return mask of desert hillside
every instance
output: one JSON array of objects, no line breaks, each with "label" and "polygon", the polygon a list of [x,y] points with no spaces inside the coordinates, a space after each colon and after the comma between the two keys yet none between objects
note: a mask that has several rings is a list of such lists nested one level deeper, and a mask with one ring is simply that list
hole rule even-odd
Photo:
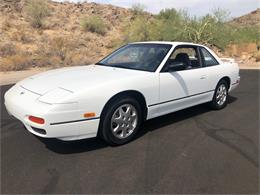
[{"label": "desert hillside", "polygon": [[240,17],[233,19],[234,20],[230,23],[237,25],[244,26],[260,26],[260,8],[258,8],[258,9],[250,13]]},{"label": "desert hillside", "polygon": [[[112,48],[116,46],[122,38],[122,29],[124,26],[124,21],[129,21],[133,18],[130,10],[110,5],[104,5],[93,3],[84,3],[80,4],[66,3],[59,3],[48,0],[48,6],[50,10],[50,14],[45,19],[42,28],[33,28],[30,24],[24,9],[26,1],[20,0],[1,0],[0,7],[0,55],[2,58],[2,63],[6,63],[6,68],[8,69],[7,65],[11,65],[15,66],[14,61],[21,64],[20,68],[23,69],[23,66],[44,66],[57,64],[57,66],[62,63],[63,65],[88,64],[96,61],[109,52]],[[95,33],[82,29],[80,23],[83,18],[98,14],[103,20],[106,28],[104,34]]]},{"label": "desert hillside", "polygon": [[[170,40],[189,41],[207,44],[215,48],[215,43],[228,44],[223,42],[225,35],[219,35],[218,29],[223,29],[216,19],[214,24],[216,28],[212,28],[212,25],[208,25],[208,29],[203,29],[205,25],[213,20],[205,15],[205,19],[194,21],[190,19],[184,22],[185,16],[173,9],[169,9],[157,16],[144,12],[138,6],[134,9],[127,9],[110,5],[91,3],[61,3],[44,0],[0,0],[0,71],[21,70],[27,69],[33,67],[48,67],[52,68],[64,66],[68,66],[88,64],[96,62],[115,48],[127,41],[152,40]],[[251,14],[235,19],[232,23],[235,25],[254,26],[259,24],[259,9]],[[216,36],[210,39],[216,42],[208,43],[204,40],[214,32]],[[243,35],[245,37],[251,37],[247,30]],[[181,32],[180,29],[191,29],[189,33],[188,31]],[[254,53],[255,51],[256,43],[254,43]],[[130,40],[126,40],[128,35]],[[199,31],[201,34],[197,37]],[[186,24],[187,28],[183,28]],[[231,39],[231,33],[229,33]]]}]

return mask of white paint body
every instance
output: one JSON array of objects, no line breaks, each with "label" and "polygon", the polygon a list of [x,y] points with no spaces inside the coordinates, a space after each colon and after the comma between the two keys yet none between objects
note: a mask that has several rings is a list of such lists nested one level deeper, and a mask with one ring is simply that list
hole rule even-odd
[{"label": "white paint body", "polygon": [[[239,69],[236,63],[223,63],[210,49],[206,49],[216,58],[220,65],[209,67],[204,67],[190,70],[162,73],[160,72],[168,58],[176,46],[188,43],[166,42],[153,42],[158,43],[173,44],[172,48],[155,72],[149,72],[134,70],[110,67],[94,65],[57,69],[38,74],[23,80],[19,82],[5,93],[5,104],[8,112],[22,122],[29,131],[37,136],[49,138],[57,138],[63,140],[74,140],[93,137],[97,136],[98,129],[100,121],[100,116],[104,107],[109,100],[118,93],[131,90],[141,93],[145,98],[147,109],[147,120],[192,106],[211,101],[216,87],[221,78],[227,77],[231,80],[229,91],[233,90],[239,83]],[[42,118],[46,121],[41,125],[33,122],[28,119],[30,115]],[[96,116],[93,120],[84,120],[84,113],[95,112]],[[46,134],[37,133],[33,128],[45,129]]]}]

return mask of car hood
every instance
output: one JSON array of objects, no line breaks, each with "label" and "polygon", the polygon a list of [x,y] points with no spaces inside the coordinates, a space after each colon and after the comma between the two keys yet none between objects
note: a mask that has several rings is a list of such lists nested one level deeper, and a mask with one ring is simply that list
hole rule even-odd
[{"label": "car hood", "polygon": [[118,68],[109,67],[96,65],[85,66],[73,67],[58,69],[45,72],[32,76],[18,83],[24,88],[40,95],[43,95],[51,91],[56,90],[58,95],[57,89],[63,89],[69,92],[73,93],[83,89],[85,90],[90,88],[94,88],[98,86],[105,86],[110,83],[119,82],[130,77],[134,77],[139,76],[144,74],[148,74],[148,72]]}]

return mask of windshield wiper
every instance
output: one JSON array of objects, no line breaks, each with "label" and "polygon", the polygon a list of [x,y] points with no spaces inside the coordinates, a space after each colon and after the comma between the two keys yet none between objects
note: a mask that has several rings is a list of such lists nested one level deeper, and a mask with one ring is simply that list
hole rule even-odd
[{"label": "windshield wiper", "polygon": [[94,65],[106,65],[106,64],[99,62]]},{"label": "windshield wiper", "polygon": [[123,68],[130,69],[130,67],[122,66],[124,65],[120,65],[116,64],[118,65],[110,65],[111,67],[118,68]]},{"label": "windshield wiper", "polygon": [[106,66],[116,68],[120,68],[134,70],[140,70],[132,67],[130,67],[118,64],[106,64],[99,62],[94,65],[97,65]]}]

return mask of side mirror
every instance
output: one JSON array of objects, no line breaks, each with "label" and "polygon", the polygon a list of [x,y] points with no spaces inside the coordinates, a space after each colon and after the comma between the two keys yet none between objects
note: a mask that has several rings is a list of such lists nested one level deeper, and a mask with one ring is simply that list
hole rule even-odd
[{"label": "side mirror", "polygon": [[186,65],[182,62],[169,62],[171,63],[167,64],[167,68],[168,72],[170,72],[184,70],[186,69]]}]

